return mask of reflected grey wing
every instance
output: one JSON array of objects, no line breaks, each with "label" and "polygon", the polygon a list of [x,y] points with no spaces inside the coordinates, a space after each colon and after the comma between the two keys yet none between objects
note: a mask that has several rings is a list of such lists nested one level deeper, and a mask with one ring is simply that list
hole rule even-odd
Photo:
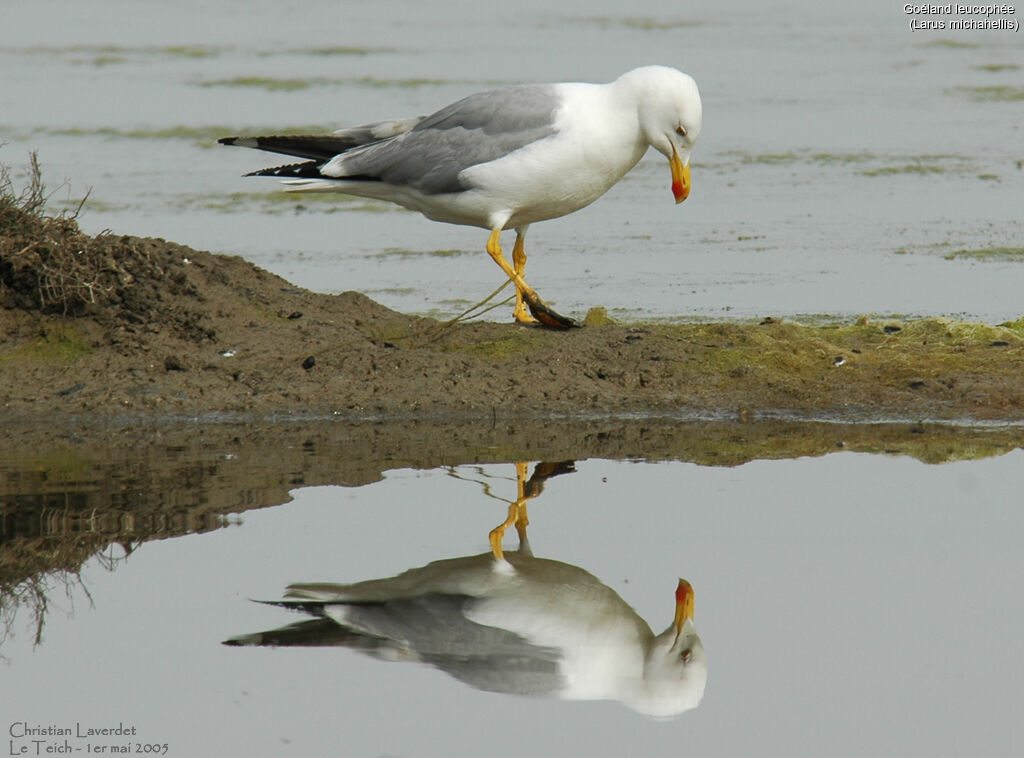
[{"label": "reflected grey wing", "polygon": [[475,600],[468,596],[430,594],[415,598],[346,607],[345,622],[376,636],[398,641],[415,651],[421,660],[475,687],[492,691],[519,694],[540,694],[557,690],[562,683],[558,673],[558,650],[533,644],[513,632],[476,623],[465,617]]},{"label": "reflected grey wing", "polygon": [[234,637],[223,643],[232,646],[331,646],[346,647],[383,660],[418,660],[429,664],[478,689],[509,694],[536,696],[556,693],[564,684],[558,670],[560,655],[557,649],[534,645],[513,632],[476,623],[467,618],[466,613],[475,601],[467,596],[432,594],[409,599],[376,603],[344,604],[344,624],[327,617],[331,604],[315,601],[283,601],[269,603],[312,614],[318,617],[277,629]]},{"label": "reflected grey wing", "polygon": [[339,178],[353,177],[377,179],[393,185],[408,186],[426,194],[458,192],[469,188],[459,175],[466,168],[500,158],[531,143],[555,133],[554,121],[560,101],[553,85],[521,85],[471,95],[421,120],[410,130],[393,138],[352,149],[329,162],[320,172],[326,177]]},{"label": "reflected grey wing", "polygon": [[430,594],[411,599],[346,607],[345,619],[347,623],[377,637],[396,641],[414,651],[420,659],[475,687],[491,691],[523,695],[536,695],[554,692],[563,685],[558,672],[559,652],[555,649],[533,645],[524,638],[510,631],[473,622],[466,615],[476,600],[466,596]]},{"label": "reflected grey wing", "polygon": [[559,672],[556,661],[534,656],[501,655],[476,658],[449,657],[441,659],[427,656],[424,660],[458,680],[475,688],[485,691],[522,696],[554,696],[566,685],[564,679]]},{"label": "reflected grey wing", "polygon": [[230,646],[301,647],[320,647],[339,646],[363,650],[375,647],[375,639],[346,628],[327,618],[315,618],[302,621],[283,627],[267,631],[241,635],[225,640],[222,644]]}]

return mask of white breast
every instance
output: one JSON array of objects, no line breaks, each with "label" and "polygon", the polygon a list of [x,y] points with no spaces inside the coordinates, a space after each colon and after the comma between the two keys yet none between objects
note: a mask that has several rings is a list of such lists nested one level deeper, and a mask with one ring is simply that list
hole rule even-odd
[{"label": "white breast", "polygon": [[637,163],[648,147],[640,132],[638,115],[634,112],[613,107],[607,85],[565,84],[558,87],[564,102],[556,117],[556,133],[492,162],[472,167],[462,173],[461,177],[475,188],[466,195],[477,195],[476,200],[491,209],[492,224],[504,217],[503,227],[511,228],[568,214],[588,205],[602,195]]}]

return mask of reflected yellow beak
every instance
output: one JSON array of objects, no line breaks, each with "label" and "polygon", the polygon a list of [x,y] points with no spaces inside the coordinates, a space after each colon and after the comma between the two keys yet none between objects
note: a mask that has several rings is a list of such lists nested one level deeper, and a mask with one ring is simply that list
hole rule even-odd
[{"label": "reflected yellow beak", "polygon": [[692,587],[689,582],[684,579],[680,578],[676,593],[676,607],[673,625],[676,631],[677,640],[687,619],[693,620],[694,614],[694,592]]},{"label": "reflected yellow beak", "polygon": [[689,165],[684,166],[681,161],[673,144],[672,148],[673,150],[670,162],[672,177],[672,189],[676,202],[680,203],[688,197],[691,185]]}]

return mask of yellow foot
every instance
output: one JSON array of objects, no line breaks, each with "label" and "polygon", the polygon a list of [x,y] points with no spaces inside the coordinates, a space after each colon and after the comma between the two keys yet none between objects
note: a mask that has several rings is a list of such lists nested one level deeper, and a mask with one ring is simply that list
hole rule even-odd
[{"label": "yellow foot", "polygon": [[542,326],[559,329],[567,329],[578,325],[571,319],[560,315],[547,306],[526,282],[522,275],[522,270],[525,266],[525,254],[522,250],[522,235],[517,236],[517,243],[514,257],[518,266],[518,270],[511,265],[502,253],[500,245],[500,228],[494,228],[491,233],[486,246],[487,252],[516,286],[517,292],[516,320],[522,323],[520,307],[520,301],[525,300],[530,311]]},{"label": "yellow foot", "polygon": [[536,325],[540,323],[537,319],[532,316],[529,311],[524,302],[518,302],[515,308],[513,316],[515,321],[520,324],[527,325]]}]

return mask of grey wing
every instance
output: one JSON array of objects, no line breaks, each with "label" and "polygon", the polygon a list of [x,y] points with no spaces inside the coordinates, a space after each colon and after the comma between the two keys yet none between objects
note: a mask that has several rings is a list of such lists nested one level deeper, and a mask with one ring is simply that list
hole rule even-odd
[{"label": "grey wing", "polygon": [[355,177],[377,179],[393,185],[411,187],[428,195],[463,191],[469,188],[460,175],[466,168],[495,160],[536,141],[555,134],[555,120],[560,101],[554,85],[521,85],[474,94],[454,103],[419,121],[412,129],[393,138],[356,148],[338,156],[320,169],[323,176],[335,178]]},{"label": "grey wing", "polygon": [[336,130],[333,134],[340,137],[350,138],[358,144],[365,144],[389,138],[408,131],[424,120],[424,116],[408,117],[410,118],[384,120]]},{"label": "grey wing", "polygon": [[[218,140],[220,144],[248,147],[308,159],[311,163],[265,169],[251,175],[279,175],[282,169],[291,169],[301,166],[308,166],[312,172],[316,167],[349,150],[391,138],[408,131],[424,119],[423,115],[404,119],[380,121],[338,130],[332,134],[296,135],[277,135],[250,137],[225,137]],[[284,171],[288,176],[292,171]]]}]

